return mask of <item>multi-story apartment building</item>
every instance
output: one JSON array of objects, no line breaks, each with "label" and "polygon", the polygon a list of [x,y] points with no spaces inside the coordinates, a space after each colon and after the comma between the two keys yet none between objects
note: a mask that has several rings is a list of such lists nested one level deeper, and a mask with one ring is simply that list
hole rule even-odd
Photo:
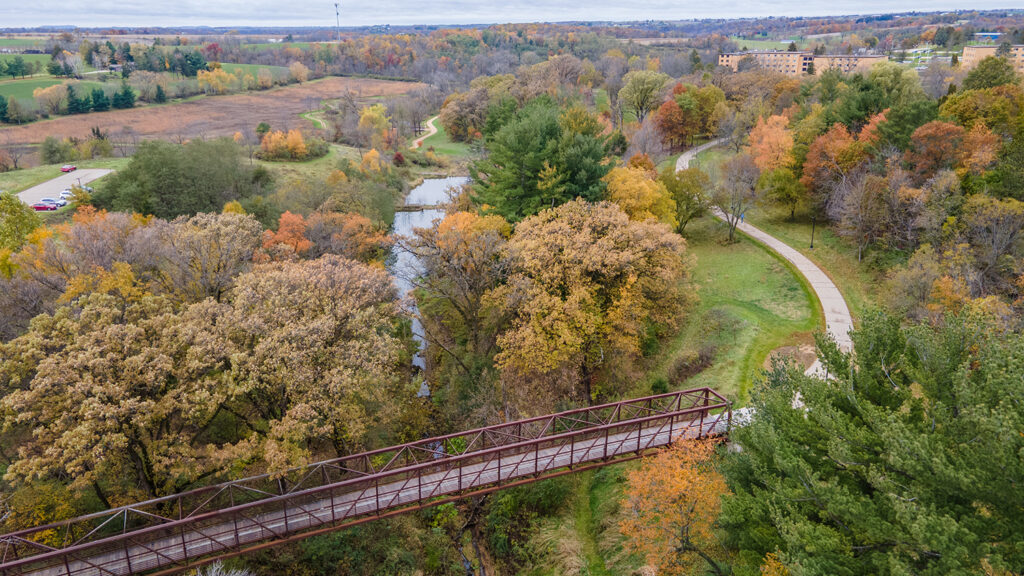
[{"label": "multi-story apartment building", "polygon": [[792,75],[807,74],[810,69],[815,73],[830,69],[838,69],[844,72],[862,72],[868,70],[874,63],[885,60],[886,56],[866,55],[816,55],[810,52],[802,51],[749,51],[734,53],[726,53],[719,56],[719,65],[730,67],[735,71],[743,57],[752,56],[762,68]]},{"label": "multi-story apartment building", "polygon": [[[982,60],[987,57],[996,55],[998,48],[996,45],[976,45],[972,46],[965,46],[963,52],[961,62],[961,66],[966,70],[973,68]],[[1024,45],[1011,45],[1008,57],[1009,61],[1019,73],[1024,74]]]}]

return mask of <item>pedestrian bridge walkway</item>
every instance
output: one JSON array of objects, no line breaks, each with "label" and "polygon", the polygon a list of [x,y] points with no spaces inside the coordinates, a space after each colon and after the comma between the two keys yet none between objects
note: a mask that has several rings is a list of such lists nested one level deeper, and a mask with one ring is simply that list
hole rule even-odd
[{"label": "pedestrian bridge walkway", "polygon": [[580,409],[477,429],[321,462],[281,473],[255,476],[0,536],[0,571],[1,575],[76,576],[105,576],[135,574],[170,574],[225,558],[408,511],[568,473],[634,459],[675,440],[726,434],[732,415],[729,402],[710,388],[699,388]]}]

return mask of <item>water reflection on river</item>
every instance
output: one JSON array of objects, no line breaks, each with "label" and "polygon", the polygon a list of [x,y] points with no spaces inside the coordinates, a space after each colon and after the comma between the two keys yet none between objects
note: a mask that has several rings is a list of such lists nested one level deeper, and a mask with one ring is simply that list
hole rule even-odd
[{"label": "water reflection on river", "polygon": [[[405,205],[428,206],[435,206],[447,201],[448,197],[446,192],[448,188],[461,186],[469,181],[466,177],[448,177],[427,179],[409,193],[405,201]],[[421,268],[415,254],[396,246],[393,250],[395,257],[390,268],[401,298],[405,298],[413,287],[411,280],[420,274]],[[426,209],[412,212],[396,212],[392,230],[395,236],[411,236],[415,228],[431,227],[433,220],[443,218],[443,211],[439,209]],[[424,344],[422,324],[413,303],[413,317],[412,328],[414,337],[422,350]],[[413,364],[421,369],[425,368],[425,361],[418,351],[413,360]]]}]

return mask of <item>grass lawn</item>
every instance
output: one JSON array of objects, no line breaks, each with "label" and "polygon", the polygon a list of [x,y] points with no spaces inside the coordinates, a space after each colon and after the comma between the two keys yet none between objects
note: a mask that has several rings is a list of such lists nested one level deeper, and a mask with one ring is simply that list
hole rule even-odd
[{"label": "grass lawn", "polygon": [[340,159],[347,158],[357,163],[361,160],[360,152],[355,148],[331,143],[329,153],[323,157],[302,162],[274,162],[257,160],[257,163],[265,167],[273,173],[276,180],[280,182],[296,179],[315,179],[323,180],[336,168]]},{"label": "grass lawn", "polygon": [[464,158],[469,158],[472,154],[471,148],[467,143],[455,142],[449,139],[442,124],[439,120],[435,120],[434,125],[437,129],[437,133],[425,139],[419,149],[426,150],[432,147],[437,154]]},{"label": "grass lawn", "polygon": [[250,73],[254,76],[262,69],[268,70],[274,77],[283,74],[288,74],[288,68],[279,66],[275,66],[252,64],[221,63],[221,66],[226,72],[234,74],[238,70],[242,70],[246,73]]},{"label": "grass lawn", "polygon": [[5,62],[14,60],[16,57],[20,56],[25,62],[29,63],[40,62],[45,67],[51,60],[51,56],[48,54],[5,54],[0,54],[0,62]]},{"label": "grass lawn", "polygon": [[15,36],[13,37],[8,37],[0,38],[0,47],[8,48],[12,47],[33,48],[38,48],[44,46],[46,42],[46,37]]},{"label": "grass lawn", "polygon": [[742,49],[744,46],[751,50],[786,50],[791,41],[795,41],[798,49],[802,49],[806,47],[806,42],[799,39],[774,40],[768,39],[746,39],[736,36],[730,38]]},{"label": "grass lawn", "polygon": [[[28,101],[33,99],[33,91],[37,88],[45,88],[51,86],[61,84],[68,80],[47,76],[49,77],[31,77],[23,79],[0,81],[0,96],[7,97],[14,97],[20,100],[24,100]],[[75,84],[76,88],[80,86],[88,92],[95,88],[101,88],[105,85],[101,82],[87,81],[71,81]]]},{"label": "grass lawn", "polygon": [[650,394],[650,384],[657,378],[669,378],[672,367],[680,358],[693,357],[704,347],[715,347],[715,353],[710,367],[683,382],[670,382],[670,388],[712,387],[742,405],[746,401],[749,386],[761,371],[770,352],[780,347],[813,343],[813,332],[823,328],[823,319],[819,304],[805,280],[784,260],[746,237],[734,244],[724,244],[727,234],[725,225],[708,216],[688,225],[687,232],[689,251],[697,258],[692,280],[700,301],[690,313],[683,330],[673,338],[663,342],[660,351],[652,357],[646,379],[633,395]]},{"label": "grass lawn", "polygon": [[[0,173],[0,190],[16,193],[54,178],[61,176],[60,165],[43,165],[9,172]],[[116,170],[126,166],[129,160],[128,158],[99,158],[101,159],[86,160],[73,163],[80,168],[104,168]]]},{"label": "grass lawn", "polygon": [[747,221],[796,249],[813,261],[830,276],[846,300],[856,323],[863,313],[877,301],[877,289],[880,279],[858,260],[855,248],[837,236],[819,220],[815,226],[814,249],[810,249],[812,222],[809,212],[798,210],[794,220],[790,221],[788,211],[782,208],[770,207],[758,207],[748,212]]}]

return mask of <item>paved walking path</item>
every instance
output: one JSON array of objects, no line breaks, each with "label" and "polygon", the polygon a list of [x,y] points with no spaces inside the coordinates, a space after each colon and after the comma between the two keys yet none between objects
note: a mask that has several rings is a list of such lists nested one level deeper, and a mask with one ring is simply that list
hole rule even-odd
[{"label": "paved walking path", "polygon": [[437,129],[434,123],[440,116],[436,116],[426,121],[427,130],[425,134],[412,141],[410,148],[413,149],[418,149],[422,144],[425,139],[437,133]]},{"label": "paved walking path", "polygon": [[[793,264],[808,281],[821,303],[824,313],[827,332],[835,339],[841,350],[848,351],[852,349],[852,342],[848,333],[853,327],[853,321],[848,306],[839,290],[827,275],[815,264],[800,252],[761,230],[742,221],[737,227],[741,232],[763,244]],[[684,170],[689,167],[689,163],[702,151],[724,143],[726,139],[717,139],[685,152],[677,159],[676,171]],[[825,371],[819,359],[805,373],[809,375],[823,375]],[[712,210],[713,214],[720,219],[725,219],[725,215],[717,208]]]}]

